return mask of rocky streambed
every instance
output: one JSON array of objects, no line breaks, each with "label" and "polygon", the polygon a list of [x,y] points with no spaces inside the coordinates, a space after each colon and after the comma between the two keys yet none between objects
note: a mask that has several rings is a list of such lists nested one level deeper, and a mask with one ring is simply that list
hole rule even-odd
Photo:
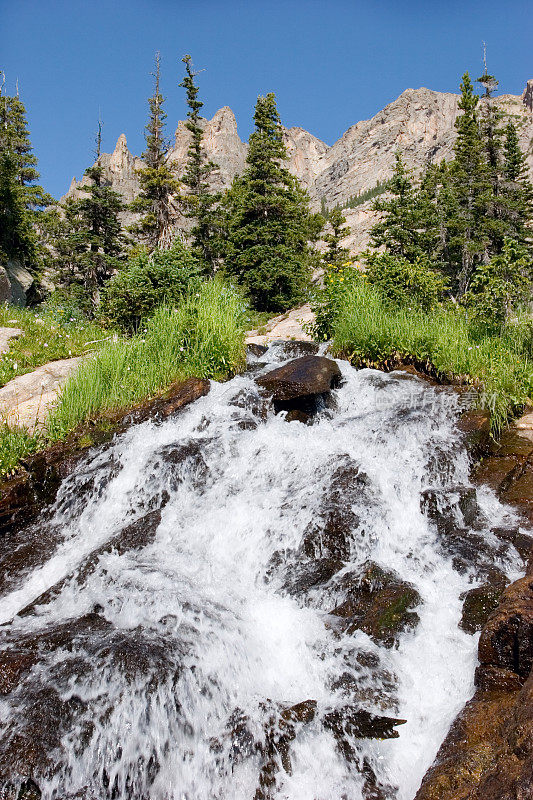
[{"label": "rocky streambed", "polygon": [[[360,370],[318,355],[314,345],[285,343],[252,350],[248,372],[225,384],[192,381],[119,424],[119,434],[88,448],[54,449],[31,460],[27,473],[6,485],[0,505],[0,625],[0,796],[7,798],[199,798],[387,799],[478,797],[524,798],[525,776],[532,763],[527,718],[531,661],[531,578],[522,578],[530,548],[527,524],[490,487],[470,481],[471,448],[487,449],[482,420],[463,416],[462,397],[449,388],[431,386],[415,375]],[[530,455],[523,450],[495,490],[502,494],[527,473]],[[509,794],[475,794],[492,769]],[[475,697],[446,733],[475,690]]]}]

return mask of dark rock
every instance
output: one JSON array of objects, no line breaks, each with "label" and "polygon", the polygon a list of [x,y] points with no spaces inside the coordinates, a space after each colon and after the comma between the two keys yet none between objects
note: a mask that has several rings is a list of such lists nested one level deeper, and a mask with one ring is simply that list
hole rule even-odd
[{"label": "dark rock", "polygon": [[440,547],[451,557],[454,568],[463,575],[474,566],[479,577],[487,576],[493,568],[494,558],[506,556],[510,548],[504,543],[497,546],[482,533],[476,532],[473,527],[479,528],[483,520],[477,502],[475,489],[461,486],[443,490],[429,489],[422,492],[421,501],[422,510],[434,524],[438,533]]},{"label": "dark rock", "polygon": [[351,706],[345,706],[326,713],[323,718],[324,727],[332,732],[343,751],[348,743],[345,737],[356,738],[389,739],[399,737],[399,733],[395,730],[396,726],[404,724],[407,720],[375,715],[365,710],[355,709]]},{"label": "dark rock", "polygon": [[251,411],[253,415],[262,419],[266,419],[268,411],[268,406],[263,397],[260,396],[256,391],[252,391],[248,389],[241,389],[231,401],[231,404],[241,409]]},{"label": "dark rock", "polygon": [[527,463],[521,473],[514,479],[509,487],[505,487],[501,492],[501,497],[503,501],[511,504],[518,505],[533,523],[533,464]]},{"label": "dark rock", "polygon": [[471,409],[463,413],[458,422],[458,427],[464,434],[464,439],[467,446],[474,458],[479,458],[489,451],[491,442],[490,429],[490,413],[482,409]]},{"label": "dark rock", "polygon": [[341,376],[340,370],[335,361],[324,357],[316,356],[304,356],[288,363],[258,378],[257,383],[271,395],[275,403],[285,403],[300,398],[323,394],[339,385]]},{"label": "dark rock", "polygon": [[11,284],[7,273],[4,266],[0,265],[0,303],[6,303],[12,301],[12,295]]},{"label": "dark rock", "polygon": [[494,570],[488,582],[478,587],[472,589],[462,595],[463,603],[462,617],[459,624],[462,629],[471,634],[481,630],[486,623],[490,615],[498,606],[501,595],[509,582],[505,575],[498,570]]},{"label": "dark rock", "polygon": [[421,507],[423,512],[435,523],[440,534],[454,534],[460,526],[473,527],[480,513],[475,488],[458,486],[446,490],[434,489],[428,489],[422,492],[421,499]]},{"label": "dark rock", "polygon": [[313,720],[316,712],[316,700],[307,700],[298,704],[284,708],[272,708],[265,727],[264,743],[262,747],[263,762],[258,779],[258,787],[254,796],[254,800],[270,800],[273,796],[277,775],[281,766],[289,776],[292,772],[290,753],[290,745],[295,738],[299,727]]},{"label": "dark rock", "polygon": [[498,494],[506,490],[511,484],[514,478],[521,471],[521,465],[519,460],[513,456],[499,457],[489,456],[481,461],[473,470],[472,479],[478,484],[483,484],[489,486]]},{"label": "dark rock", "polygon": [[377,641],[390,648],[394,645],[400,632],[415,627],[419,619],[418,614],[412,610],[421,601],[416,589],[409,584],[402,581],[394,574],[386,571],[369,561],[359,575],[352,573],[343,576],[336,582],[335,591],[342,589],[347,599],[331,611],[332,615],[342,619],[341,628],[349,633],[361,630]]},{"label": "dark rock", "polygon": [[505,692],[514,692],[520,689],[522,685],[520,677],[514,671],[507,669],[484,664],[476,666],[475,677],[475,686],[485,691],[492,691],[500,693]]},{"label": "dark rock", "polygon": [[515,673],[525,682],[530,673],[533,663],[533,576],[527,576],[508,587],[503,594],[500,605],[490,617],[480,637],[478,653],[481,665],[507,669]]},{"label": "dark rock", "polygon": [[298,409],[293,409],[288,411],[286,417],[286,422],[292,422],[296,421],[304,424],[309,424],[312,418],[310,414]]},{"label": "dark rock", "polygon": [[344,563],[338,559],[332,558],[323,558],[311,561],[297,562],[289,567],[287,576],[282,588],[288,594],[297,596],[302,595],[317,587],[328,583],[331,578],[344,567]]},{"label": "dark rock", "polygon": [[160,461],[164,471],[161,479],[168,483],[173,490],[187,479],[192,481],[192,485],[199,490],[204,486],[211,472],[205,452],[206,446],[210,443],[204,437],[187,439],[187,441],[174,443],[161,447],[155,455],[156,461]]},{"label": "dark rock", "polygon": [[522,533],[518,527],[513,527],[507,528],[503,527],[500,527],[490,530],[500,541],[512,544],[524,562],[528,561],[532,554],[533,542],[533,537],[529,535]]},{"label": "dark rock", "polygon": [[533,441],[522,435],[512,428],[509,428],[503,431],[497,443],[493,445],[492,450],[493,454],[499,457],[507,457],[511,456],[525,459],[533,454]]},{"label": "dark rock", "polygon": [[365,531],[360,527],[361,519],[354,509],[366,510],[373,504],[374,500],[371,481],[355,462],[346,456],[334,472],[324,492],[315,520],[304,533],[301,548],[307,557],[314,558],[331,557],[348,561],[350,558],[352,538],[365,536]]},{"label": "dark rock", "polygon": [[473,699],[468,703],[453,724],[432,766],[425,776],[414,800],[528,800],[532,797],[533,757],[533,673],[519,691],[508,671],[497,670],[485,688],[480,684]]},{"label": "dark rock", "polygon": [[266,346],[254,343],[248,343],[246,346],[247,355],[248,354],[256,358],[260,357],[266,353],[268,349]]}]

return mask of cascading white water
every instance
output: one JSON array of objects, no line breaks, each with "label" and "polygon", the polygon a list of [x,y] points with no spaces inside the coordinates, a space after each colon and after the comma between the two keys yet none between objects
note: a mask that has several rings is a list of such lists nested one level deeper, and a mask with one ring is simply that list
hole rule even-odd
[{"label": "cascading white water", "polygon": [[[39,657],[17,688],[0,703],[6,753],[26,731],[42,692],[52,692],[64,715],[46,774],[34,775],[44,798],[149,798],[153,800],[234,800],[254,798],[265,763],[265,741],[285,708],[310,700],[317,702],[312,719],[296,722],[288,743],[289,759],[280,756],[265,796],[295,800],[356,800],[367,796],[412,799],[456,712],[472,693],[477,639],[459,629],[463,593],[477,584],[479,563],[496,564],[514,580],[521,566],[513,547],[504,550],[489,529],[514,520],[489,491],[478,491],[479,517],[476,534],[487,545],[476,564],[465,565],[444,549],[436,529],[421,509],[421,493],[431,487],[449,492],[468,485],[468,458],[455,425],[458,399],[451,391],[433,389],[415,378],[355,369],[340,360],[343,379],[334,410],[327,410],[310,426],[286,422],[283,414],[262,416],[262,404],[253,377],[244,375],[224,384],[213,383],[210,393],[171,420],[135,426],[78,469],[61,487],[51,519],[30,534],[58,539],[52,556],[22,572],[0,600],[0,622],[5,623],[3,649],[38,640]],[[388,647],[359,630],[337,629],[329,613],[342,601],[339,586],[371,561],[419,593],[418,624],[400,634],[396,646]],[[349,556],[340,566],[320,561],[327,575],[308,579],[309,559],[302,554],[302,538],[317,520],[338,471],[361,477],[357,492],[347,488],[345,500],[354,520],[348,542]],[[323,716],[345,705],[406,720],[397,737],[381,741],[344,734],[353,757],[346,756]],[[125,527],[163,507],[151,536],[131,547],[105,547]],[[51,646],[48,632],[80,618],[85,626]],[[383,794],[365,795],[363,763],[374,772]],[[273,346],[264,358],[267,370],[283,361],[283,351]],[[55,586],[51,593],[27,609],[42,593]]]}]

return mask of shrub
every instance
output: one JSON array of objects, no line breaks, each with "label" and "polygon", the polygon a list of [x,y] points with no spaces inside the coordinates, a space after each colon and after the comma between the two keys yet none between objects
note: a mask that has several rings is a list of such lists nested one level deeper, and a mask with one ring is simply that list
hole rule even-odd
[{"label": "shrub", "polygon": [[472,278],[469,289],[464,299],[465,305],[470,308],[473,320],[482,327],[491,328],[502,326],[519,307],[530,300],[533,274],[533,264],[525,249],[512,239],[506,239],[501,254],[494,256],[488,264],[478,265]]},{"label": "shrub", "polygon": [[366,266],[365,275],[369,284],[377,287],[382,295],[391,305],[399,307],[417,305],[425,309],[433,308],[443,296],[447,286],[442,275],[432,269],[426,261],[419,259],[411,262],[400,256],[396,256],[389,253],[367,253],[365,259]]},{"label": "shrub", "polygon": [[157,249],[150,253],[143,249],[129,259],[126,267],[109,281],[102,294],[102,314],[110,322],[128,331],[136,330],[141,320],[150,316],[160,304],[178,304],[188,292],[198,286],[200,280],[201,266],[197,258],[177,239],[169,250]]},{"label": "shrub", "polygon": [[345,302],[346,292],[358,281],[362,280],[360,271],[353,266],[352,262],[348,261],[341,265],[329,264],[325,270],[323,287],[315,290],[311,302],[311,308],[315,315],[315,321],[309,332],[319,341],[326,341],[332,337],[337,317]]}]

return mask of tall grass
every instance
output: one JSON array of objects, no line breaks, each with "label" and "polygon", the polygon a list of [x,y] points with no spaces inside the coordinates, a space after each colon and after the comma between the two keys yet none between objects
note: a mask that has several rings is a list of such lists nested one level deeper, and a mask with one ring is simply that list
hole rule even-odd
[{"label": "tall grass", "polygon": [[385,303],[376,289],[361,281],[345,289],[339,311],[334,321],[333,352],[345,354],[354,364],[379,367],[392,358],[413,359],[431,366],[450,380],[458,378],[477,387],[480,391],[480,403],[491,410],[493,431],[497,433],[510,417],[528,402],[533,392],[533,364],[524,346],[524,336],[518,329],[506,331],[500,336],[486,334],[472,329],[463,310],[452,306],[440,305],[431,311],[425,312],[417,307],[393,309]]},{"label": "tall grass", "polygon": [[241,297],[234,291],[215,280],[203,284],[196,295],[189,298],[177,309],[163,306],[157,309],[153,316],[132,339],[108,343],[93,357],[82,363],[77,371],[65,384],[57,405],[49,417],[46,436],[52,440],[60,439],[80,423],[105,411],[122,409],[153,395],[176,380],[192,376],[220,379],[235,372],[244,363],[245,309]]}]

